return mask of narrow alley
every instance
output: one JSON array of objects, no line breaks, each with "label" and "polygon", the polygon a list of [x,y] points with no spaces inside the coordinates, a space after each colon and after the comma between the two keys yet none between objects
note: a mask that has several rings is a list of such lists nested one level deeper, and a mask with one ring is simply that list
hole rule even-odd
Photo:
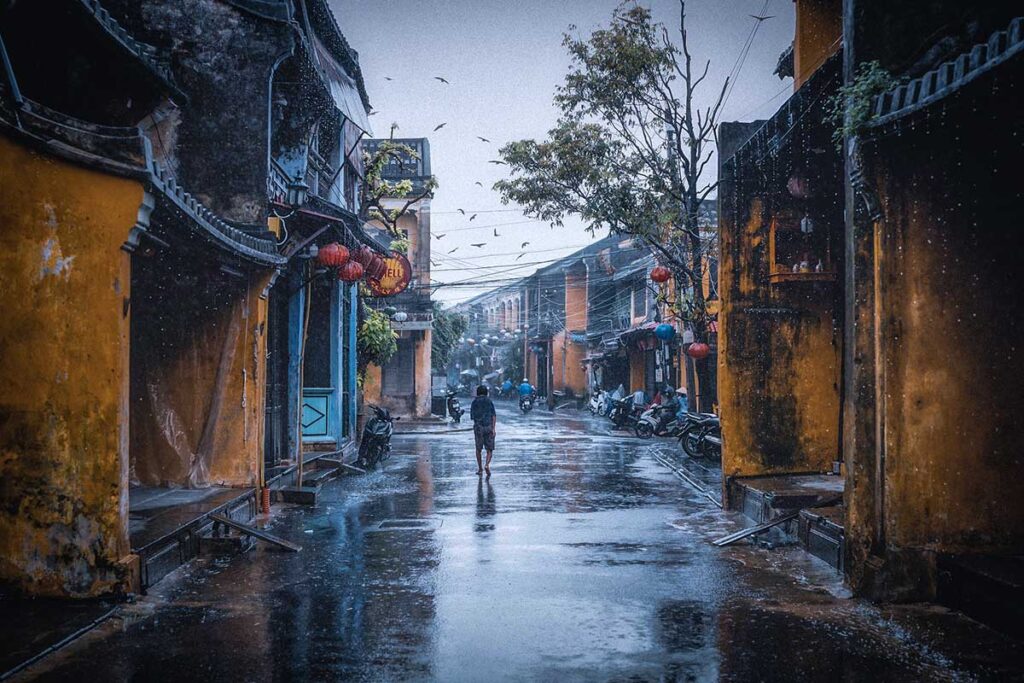
[{"label": "narrow alley", "polygon": [[955,613],[933,606],[874,606],[851,597],[836,570],[798,550],[744,542],[728,548],[713,547],[709,541],[749,524],[738,512],[724,512],[663,465],[680,459],[673,443],[641,441],[609,430],[607,421],[574,411],[519,413],[503,402],[498,408],[497,449],[491,478],[476,476],[471,434],[454,426],[410,427],[426,433],[396,434],[394,455],[382,470],[328,482],[316,507],[275,506],[266,529],[304,547],[299,553],[284,553],[262,544],[242,555],[201,559],[180,568],[134,604],[120,605],[114,618],[20,675],[41,680],[366,680],[950,680],[1003,679],[1024,675],[1020,644]]}]

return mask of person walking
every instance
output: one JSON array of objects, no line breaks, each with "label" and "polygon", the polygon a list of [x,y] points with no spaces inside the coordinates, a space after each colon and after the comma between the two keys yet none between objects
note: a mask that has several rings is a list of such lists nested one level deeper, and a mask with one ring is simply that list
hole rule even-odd
[{"label": "person walking", "polygon": [[[471,406],[470,415],[474,425],[475,453],[478,466],[477,475],[481,474],[485,469],[488,477],[490,476],[490,464],[492,459],[495,441],[496,421],[496,412],[493,402],[488,396],[487,387],[479,386]],[[482,450],[487,450],[486,465],[482,460]]]}]

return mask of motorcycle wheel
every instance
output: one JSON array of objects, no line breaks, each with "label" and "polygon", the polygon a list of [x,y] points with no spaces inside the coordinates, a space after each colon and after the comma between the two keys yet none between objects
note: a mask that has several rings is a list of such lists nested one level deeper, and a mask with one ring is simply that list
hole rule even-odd
[{"label": "motorcycle wheel", "polygon": [[701,439],[700,430],[695,426],[683,428],[679,436],[680,445],[682,449],[689,457],[695,458],[702,457],[698,447]]},{"label": "motorcycle wheel", "polygon": [[642,439],[650,439],[653,435],[653,429],[647,422],[638,422],[634,429],[636,436]]}]

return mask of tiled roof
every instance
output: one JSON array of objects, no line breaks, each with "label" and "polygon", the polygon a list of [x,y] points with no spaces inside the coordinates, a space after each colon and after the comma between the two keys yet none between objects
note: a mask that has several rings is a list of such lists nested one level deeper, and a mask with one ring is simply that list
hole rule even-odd
[{"label": "tiled roof", "polygon": [[874,117],[870,123],[872,127],[882,126],[923,108],[946,97],[978,77],[1024,52],[1024,17],[1019,17],[1010,22],[1009,29],[993,33],[986,43],[975,45],[971,50],[913,80],[877,97],[873,105]]}]

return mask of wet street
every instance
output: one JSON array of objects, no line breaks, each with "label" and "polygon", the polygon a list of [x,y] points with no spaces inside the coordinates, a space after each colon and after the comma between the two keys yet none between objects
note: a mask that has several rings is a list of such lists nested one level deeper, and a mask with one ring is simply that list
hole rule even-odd
[{"label": "wet street", "polygon": [[499,410],[498,449],[489,480],[476,476],[469,432],[404,435],[395,438],[395,454],[383,471],[327,483],[316,509],[277,506],[267,529],[304,547],[293,555],[261,545],[243,556],[200,560],[177,571],[114,619],[24,673],[22,678],[96,680],[429,680],[452,681],[545,680],[981,680],[1019,676],[1020,647],[962,617],[934,607],[877,608],[849,598],[833,569],[795,549],[744,544],[720,550],[708,541],[749,524],[739,514],[723,512],[654,457],[676,458],[672,442],[643,442],[609,432],[607,422],[585,415],[515,414],[505,408]]}]

